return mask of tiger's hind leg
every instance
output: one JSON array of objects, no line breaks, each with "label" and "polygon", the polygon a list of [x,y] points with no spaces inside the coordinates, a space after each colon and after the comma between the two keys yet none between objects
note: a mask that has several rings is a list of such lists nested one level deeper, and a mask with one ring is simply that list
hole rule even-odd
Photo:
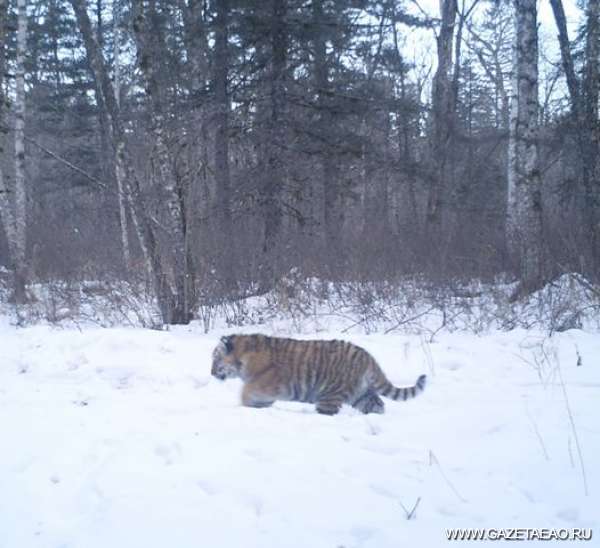
[{"label": "tiger's hind leg", "polygon": [[337,414],[344,403],[350,403],[350,392],[348,388],[335,383],[334,385],[319,394],[316,399],[316,409],[319,414],[333,415]]},{"label": "tiger's hind leg", "polygon": [[319,414],[334,415],[338,413],[341,407],[343,402],[343,398],[329,397],[324,398],[320,399],[316,402],[316,409]]},{"label": "tiger's hind leg", "polygon": [[384,413],[385,407],[383,400],[373,391],[369,390],[362,395],[351,405],[355,408],[365,414],[374,413],[380,414]]}]

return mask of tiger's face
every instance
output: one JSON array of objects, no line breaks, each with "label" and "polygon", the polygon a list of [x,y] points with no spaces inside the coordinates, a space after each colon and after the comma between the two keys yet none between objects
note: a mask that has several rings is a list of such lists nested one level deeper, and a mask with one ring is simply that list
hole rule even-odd
[{"label": "tiger's face", "polygon": [[224,380],[228,378],[235,378],[240,377],[240,372],[241,364],[235,356],[233,342],[231,337],[222,337],[219,343],[213,352],[213,358],[211,371],[211,375],[220,380]]}]

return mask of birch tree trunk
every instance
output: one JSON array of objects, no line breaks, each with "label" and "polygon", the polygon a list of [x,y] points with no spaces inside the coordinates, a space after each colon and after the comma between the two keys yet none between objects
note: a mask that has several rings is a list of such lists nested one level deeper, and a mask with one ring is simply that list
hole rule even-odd
[{"label": "birch tree trunk", "polygon": [[508,122],[509,138],[507,156],[507,193],[506,216],[506,242],[508,254],[511,261],[517,266],[519,258],[519,222],[517,208],[516,181],[519,167],[517,161],[517,149],[518,105],[518,82],[519,78],[518,67],[516,25],[515,5],[511,6],[513,18],[515,25],[515,32],[512,43],[512,67],[509,100],[509,118]]},{"label": "birch tree trunk", "polygon": [[[131,263],[131,259],[128,232],[126,191],[124,178],[125,174],[121,166],[118,162],[114,162],[115,178],[117,185],[121,242],[125,269],[129,270]],[[120,109],[121,68],[120,61],[121,33],[120,0],[113,0],[113,68],[114,90],[116,105]]]},{"label": "birch tree trunk", "polygon": [[25,289],[27,276],[26,255],[26,217],[27,201],[25,163],[25,147],[24,138],[26,101],[25,90],[25,57],[27,53],[27,9],[26,0],[17,0],[17,44],[15,74],[15,99],[14,103],[15,121],[15,165],[14,242],[14,272],[15,276],[14,289],[15,302],[20,303],[26,301],[26,293]]},{"label": "birch tree trunk", "polygon": [[507,229],[507,242],[509,251],[519,268],[521,286],[518,291],[519,294],[527,293],[537,288],[544,280],[542,233],[541,177],[538,155],[538,48],[536,0],[515,0],[515,66],[514,87],[511,107],[510,150]]},{"label": "birch tree trunk", "polygon": [[[9,189],[5,186],[4,175],[0,168],[0,212],[7,237],[14,276],[13,296],[15,303],[23,303],[26,299],[26,283],[27,275],[26,252],[26,219],[27,197],[26,187],[24,134],[25,120],[25,57],[27,53],[27,9],[26,0],[17,0],[17,34],[16,47],[14,112],[15,116],[15,178],[14,189]],[[8,1],[0,0],[0,126],[4,126],[5,121],[6,99],[3,92],[3,82],[5,71],[5,51],[8,11]],[[11,190],[14,195],[14,200],[10,199]]]},{"label": "birch tree trunk", "polygon": [[170,291],[174,299],[171,306],[169,323],[180,324],[189,322],[191,318],[191,309],[193,302],[193,287],[194,277],[188,257],[187,248],[187,227],[185,211],[185,191],[178,182],[167,143],[166,110],[166,103],[159,75],[159,62],[161,47],[158,29],[151,27],[151,21],[157,20],[153,1],[149,5],[149,17],[147,17],[142,0],[134,0],[132,4],[133,26],[138,55],[138,63],[144,79],[145,91],[150,100],[152,129],[154,136],[154,171],[159,183],[161,192],[164,197],[165,215],[167,222],[169,245],[169,275],[164,282],[170,285]]},{"label": "birch tree trunk", "polygon": [[94,35],[89,17],[87,13],[85,0],[70,0],[82,35],[89,65],[97,84],[96,93],[101,96],[109,121],[110,136],[115,154],[116,169],[120,170],[126,183],[125,189],[127,200],[131,207],[132,220],[137,232],[149,277],[152,281],[163,323],[170,323],[173,299],[170,287],[166,283],[150,212],[141,189],[139,181],[133,169],[133,164],[126,145],[125,134],[120,111],[106,65],[97,40]]}]

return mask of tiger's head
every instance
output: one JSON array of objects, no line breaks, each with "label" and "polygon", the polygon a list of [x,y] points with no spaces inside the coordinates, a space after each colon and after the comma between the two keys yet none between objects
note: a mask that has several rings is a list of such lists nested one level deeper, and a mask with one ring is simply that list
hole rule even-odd
[{"label": "tiger's head", "polygon": [[213,352],[213,359],[212,363],[211,374],[218,379],[223,380],[230,378],[240,377],[241,362],[237,358],[234,349],[234,336],[223,336],[220,340]]}]

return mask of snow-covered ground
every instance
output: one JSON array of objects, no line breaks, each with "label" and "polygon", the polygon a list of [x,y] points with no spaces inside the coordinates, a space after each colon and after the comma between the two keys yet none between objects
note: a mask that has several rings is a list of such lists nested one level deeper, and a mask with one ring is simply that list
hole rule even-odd
[{"label": "snow-covered ground", "polygon": [[199,325],[162,332],[131,328],[15,328],[0,316],[0,548],[300,547],[305,548],[447,546],[445,528],[502,528],[507,527],[594,528],[594,546],[600,536],[600,336],[575,329],[548,337],[540,332],[518,330],[480,335],[439,332],[432,343],[417,335],[343,335],[334,331],[311,335],[320,338],[346,338],[370,350],[395,384],[411,384],[422,371],[430,376],[425,393],[409,403],[386,401],[386,415],[364,416],[347,407],[335,417],[317,415],[312,406],[281,402],[268,409],[250,409],[239,406],[240,381],[220,382],[210,377],[210,353],[223,330],[204,335]]}]

